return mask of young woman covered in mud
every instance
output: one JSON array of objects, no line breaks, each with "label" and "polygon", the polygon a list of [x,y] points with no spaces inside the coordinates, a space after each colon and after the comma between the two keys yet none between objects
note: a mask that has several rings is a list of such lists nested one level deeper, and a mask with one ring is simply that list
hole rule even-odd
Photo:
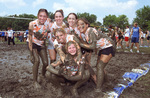
[{"label": "young woman covered in mud", "polygon": [[98,92],[101,92],[101,88],[103,83],[104,77],[104,69],[107,64],[115,53],[115,48],[113,48],[115,45],[114,41],[104,34],[102,33],[100,33],[95,29],[91,27],[89,27],[89,25],[88,21],[84,18],[81,18],[77,20],[77,25],[78,29],[80,32],[81,33],[85,35],[85,38],[83,39],[86,43],[86,44],[81,42],[79,43],[80,47],[82,47],[90,50],[94,50],[96,49],[98,53],[97,67],[96,82],[96,90],[94,91]]},{"label": "young woman covered in mud", "polygon": [[[60,78],[62,82],[62,79],[66,79],[67,80],[76,82],[72,89],[71,88],[71,92],[74,96],[78,96],[77,88],[79,87],[89,79],[90,75],[89,70],[85,69],[85,56],[79,58],[78,54],[82,54],[77,52],[81,52],[79,47],[77,43],[74,41],[68,41],[65,45],[65,50],[66,54],[64,55],[65,57],[64,62],[60,61],[62,60],[58,60],[47,67],[47,70],[51,72],[51,73],[56,75],[58,76],[54,76],[57,78],[51,77],[51,80],[52,78],[55,82],[55,83],[59,81],[60,82],[59,80]],[[61,68],[59,69],[55,69],[56,66],[58,66]],[[57,37],[57,32],[56,35]],[[81,60],[78,60],[79,59]]]},{"label": "young woman covered in mud", "polygon": [[33,69],[32,67],[33,75],[34,86],[35,88],[39,88],[41,87],[37,80],[38,76],[38,70],[40,62],[40,57],[41,59],[43,64],[42,71],[42,76],[45,77],[46,69],[46,68],[48,65],[48,61],[46,49],[45,43],[48,32],[49,19],[48,18],[48,13],[46,9],[41,9],[39,10],[37,15],[38,19],[35,20],[30,22],[29,25],[29,48],[31,52],[32,50],[33,56]]},{"label": "young woman covered in mud", "polygon": [[56,10],[56,12],[54,14],[54,18],[55,20],[53,24],[52,22],[49,26],[49,27],[51,31],[51,34],[50,32],[48,36],[49,36],[48,50],[50,58],[50,63],[54,62],[56,59],[56,50],[55,52],[53,42],[55,38],[53,31],[55,29],[64,27],[63,28],[65,27],[66,29],[64,30],[68,31],[68,29],[65,23],[63,22],[64,16],[63,10]]},{"label": "young woman covered in mud", "polygon": [[80,37],[80,33],[78,29],[77,28],[77,24],[76,23],[77,19],[78,19],[76,14],[74,13],[69,13],[67,17],[67,21],[69,25],[69,34],[74,34],[76,37]]}]

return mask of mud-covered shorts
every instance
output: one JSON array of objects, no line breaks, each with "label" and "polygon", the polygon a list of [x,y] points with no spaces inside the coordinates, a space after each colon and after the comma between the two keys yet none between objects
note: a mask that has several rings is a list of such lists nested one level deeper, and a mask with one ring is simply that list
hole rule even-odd
[{"label": "mud-covered shorts", "polygon": [[42,51],[40,50],[44,48],[46,48],[41,46],[40,46],[34,43],[32,43],[32,47],[33,49],[37,49],[38,52]]},{"label": "mud-covered shorts", "polygon": [[112,54],[113,57],[115,54],[115,53],[112,46],[107,48],[106,48],[99,51],[98,55],[101,56],[101,54],[107,55]]}]

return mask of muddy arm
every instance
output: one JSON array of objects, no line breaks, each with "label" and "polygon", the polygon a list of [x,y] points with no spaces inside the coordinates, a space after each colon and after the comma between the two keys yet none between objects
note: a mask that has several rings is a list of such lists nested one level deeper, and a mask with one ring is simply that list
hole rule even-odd
[{"label": "muddy arm", "polygon": [[57,45],[54,46],[56,50],[59,55],[62,62],[64,63],[65,57],[66,56],[64,52],[62,51],[61,47],[60,47]]},{"label": "muddy arm", "polygon": [[93,33],[91,33],[89,37],[90,41],[89,43],[91,44],[82,43],[79,39],[78,40],[76,36],[74,39],[75,41],[79,43],[77,44],[81,45],[79,46],[86,49],[91,49],[92,50],[96,48],[96,35]]},{"label": "muddy arm", "polygon": [[73,76],[69,76],[64,74],[62,75],[67,79],[73,81],[77,81],[82,79],[84,71],[84,64],[80,64],[80,67],[77,75]]},{"label": "muddy arm", "polygon": [[56,65],[57,66],[63,63],[59,60],[56,61],[48,66],[47,67],[46,69],[48,69],[46,70],[54,74],[59,75],[59,70],[57,70],[53,67]]},{"label": "muddy arm", "polygon": [[29,45],[28,43],[29,47],[29,50],[32,51],[32,39],[33,29],[33,25],[31,21],[29,24]]}]

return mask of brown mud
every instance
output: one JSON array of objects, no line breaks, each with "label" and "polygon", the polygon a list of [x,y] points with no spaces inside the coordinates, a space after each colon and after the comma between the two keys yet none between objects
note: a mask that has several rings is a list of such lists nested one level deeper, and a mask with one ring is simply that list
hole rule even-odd
[{"label": "brown mud", "polygon": [[[40,83],[42,86],[42,88],[38,90],[34,89],[33,85],[32,72],[32,64],[29,59],[29,53],[28,49],[26,45],[17,45],[8,47],[7,44],[2,44],[1,42],[0,47],[0,97],[5,98],[57,98],[58,93],[59,89],[52,84],[47,82],[46,80],[40,81]],[[148,54],[141,54],[133,53],[127,52],[129,53],[122,52],[118,52],[111,60],[106,67],[106,70],[108,74],[108,81],[103,85],[102,92],[104,93],[113,90],[114,86],[118,83],[118,79],[121,79],[123,74],[126,72],[130,72],[131,70],[132,69],[138,67],[139,65],[147,62],[150,61],[150,55]],[[146,81],[149,81],[150,84],[150,78],[147,80],[144,80],[136,81],[133,86],[130,87],[124,90],[124,91],[120,96],[119,98],[142,98],[141,93],[145,94],[145,92],[148,87],[144,85]],[[95,95],[94,91],[95,85],[92,80],[89,80],[89,81],[79,88],[78,90],[80,97],[81,98],[97,98],[97,97],[101,98],[101,94],[99,95]],[[64,88],[61,98],[68,98],[72,97],[70,91],[71,85],[64,85],[63,90]],[[42,64],[40,64],[39,73],[40,75],[41,71],[41,68]],[[148,98],[150,95],[148,94],[144,96],[144,98]],[[142,76],[144,77],[148,76],[146,75],[147,76]]]}]

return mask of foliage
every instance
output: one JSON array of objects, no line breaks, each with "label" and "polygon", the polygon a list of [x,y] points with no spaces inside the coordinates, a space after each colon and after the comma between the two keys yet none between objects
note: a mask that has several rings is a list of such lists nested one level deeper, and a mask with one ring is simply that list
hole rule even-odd
[{"label": "foliage", "polygon": [[49,16],[50,19],[54,19],[54,13],[50,12],[48,12]]},{"label": "foliage", "polygon": [[[31,14],[24,14],[18,15],[14,14],[16,15],[11,15],[7,17],[0,17],[0,30],[1,30],[5,29],[6,31],[7,27],[12,27],[14,31],[15,30],[24,30],[28,29],[29,23],[31,21],[37,17]],[[20,18],[24,18],[25,19],[20,19]]]},{"label": "foliage", "polygon": [[107,27],[110,25],[120,27],[118,28],[125,29],[126,25],[129,25],[128,19],[126,15],[119,15],[119,17],[117,17],[114,15],[109,15],[104,18],[103,19],[103,24]]},{"label": "foliage", "polygon": [[121,16],[117,17],[117,26],[122,29],[124,30],[125,29],[127,25],[129,25],[128,19],[126,15],[119,15]]},{"label": "foliage", "polygon": [[140,27],[144,30],[148,29],[149,31],[150,29],[150,6],[144,6],[144,7],[137,10],[136,13],[136,18],[132,21],[134,22],[132,23],[137,22]]}]

